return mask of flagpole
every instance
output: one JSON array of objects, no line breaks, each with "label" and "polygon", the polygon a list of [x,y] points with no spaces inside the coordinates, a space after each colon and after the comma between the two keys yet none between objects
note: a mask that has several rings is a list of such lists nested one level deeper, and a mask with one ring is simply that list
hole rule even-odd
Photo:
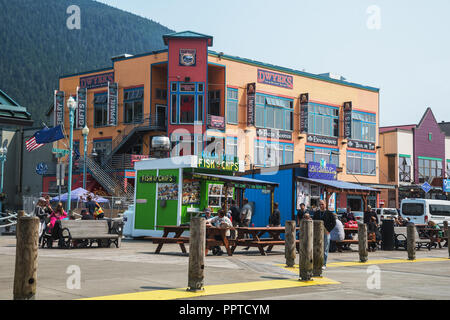
[{"label": "flagpole", "polygon": [[69,158],[68,179],[68,188],[67,209],[67,214],[71,213],[70,212],[71,204],[71,198],[72,176],[72,168],[73,146],[73,132],[74,118],[74,114],[76,107],[76,103],[72,96],[67,100],[67,104],[69,109],[70,135],[70,141]]}]

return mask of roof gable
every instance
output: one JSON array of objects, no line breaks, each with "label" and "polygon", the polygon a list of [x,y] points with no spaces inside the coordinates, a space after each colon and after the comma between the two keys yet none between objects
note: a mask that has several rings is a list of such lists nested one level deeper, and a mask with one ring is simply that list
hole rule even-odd
[{"label": "roof gable", "polygon": [[183,39],[181,38],[187,39],[185,38],[196,39],[207,39],[208,43],[208,47],[213,45],[213,37],[208,35],[203,34],[191,31],[183,31],[181,32],[172,33],[164,35],[163,36],[164,44],[167,45],[168,43],[168,39],[174,38],[178,38]]}]

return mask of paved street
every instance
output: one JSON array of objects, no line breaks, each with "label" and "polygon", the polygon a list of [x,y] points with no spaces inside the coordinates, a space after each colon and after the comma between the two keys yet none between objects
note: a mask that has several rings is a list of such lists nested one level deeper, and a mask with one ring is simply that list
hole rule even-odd
[{"label": "paved street", "polygon": [[[318,284],[312,281],[311,285],[299,286],[298,275],[298,269],[285,269],[283,247],[278,246],[267,256],[261,256],[256,249],[251,249],[247,252],[237,249],[233,256],[208,256],[206,260],[204,285],[206,290],[202,295],[179,296],[170,294],[171,290],[187,288],[188,256],[181,253],[178,245],[165,245],[160,255],[153,254],[156,246],[149,241],[123,240],[121,248],[59,249],[39,249],[37,289],[36,299],[78,299],[122,295],[110,298],[139,299],[171,299],[178,298],[203,300],[214,299],[269,299],[267,300],[334,299],[450,299],[450,272],[447,248],[417,251],[417,262],[407,262],[407,251],[378,251],[370,254],[368,264],[358,264],[358,252],[330,253],[328,267],[322,276],[332,284]],[[15,256],[15,236],[1,236],[0,241],[0,299],[12,299]],[[69,287],[73,269],[79,267],[81,276],[79,289]],[[379,269],[379,283],[373,277]],[[130,297],[125,294],[140,293]],[[279,285],[286,282],[290,285]],[[246,286],[251,281],[251,287]],[[166,294],[160,297],[161,292]]]}]

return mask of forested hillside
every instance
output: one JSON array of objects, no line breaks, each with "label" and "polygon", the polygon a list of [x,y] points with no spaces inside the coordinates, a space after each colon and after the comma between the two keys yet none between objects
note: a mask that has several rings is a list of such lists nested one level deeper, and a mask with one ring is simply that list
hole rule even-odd
[{"label": "forested hillside", "polygon": [[[39,125],[44,116],[44,112],[53,104],[53,91],[57,89],[59,76],[111,66],[111,57],[122,53],[137,54],[165,48],[162,35],[173,31],[151,20],[90,0],[0,0],[0,88],[32,113],[35,125]],[[69,29],[67,25],[74,22],[72,12],[67,13],[67,8],[72,5],[80,7],[80,29]]]}]

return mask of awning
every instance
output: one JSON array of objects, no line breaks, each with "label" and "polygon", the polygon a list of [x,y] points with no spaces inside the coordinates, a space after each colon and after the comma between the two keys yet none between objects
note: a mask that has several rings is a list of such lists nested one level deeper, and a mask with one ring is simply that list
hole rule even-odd
[{"label": "awning", "polygon": [[322,186],[328,189],[333,192],[343,192],[359,194],[367,194],[373,192],[379,193],[380,191],[376,189],[361,185],[338,180],[334,180],[314,179],[303,177],[297,176],[297,180],[303,181]]},{"label": "awning", "polygon": [[221,181],[233,187],[241,188],[256,189],[272,189],[279,186],[278,183],[259,180],[237,176],[218,175],[212,174],[199,173],[191,172],[186,173],[192,176],[192,178],[208,180],[217,181]]}]

